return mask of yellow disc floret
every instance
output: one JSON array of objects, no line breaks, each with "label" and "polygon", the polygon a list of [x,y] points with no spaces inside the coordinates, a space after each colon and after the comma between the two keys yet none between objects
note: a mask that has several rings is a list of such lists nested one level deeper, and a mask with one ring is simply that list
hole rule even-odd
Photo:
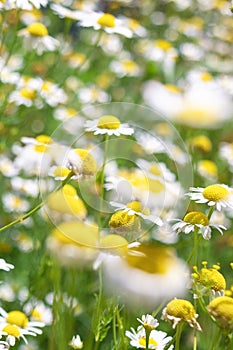
[{"label": "yellow disc floret", "polygon": [[128,215],[128,213],[127,212],[123,210],[119,210],[111,216],[109,223],[110,226],[113,231],[126,232],[127,232],[138,229],[140,226],[140,222],[136,215]]},{"label": "yellow disc floret", "polygon": [[226,296],[222,296],[214,299],[210,302],[207,308],[208,308],[209,313],[213,315],[215,317],[222,327],[226,328],[230,328],[233,329],[233,321],[232,323],[233,317],[233,298]]},{"label": "yellow disc floret", "polygon": [[227,199],[228,195],[229,195],[229,191],[224,187],[220,185],[216,184],[212,185],[211,185],[205,188],[203,192],[203,196],[207,199],[211,201],[215,201],[215,202],[220,200]]},{"label": "yellow disc floret", "polygon": [[27,99],[33,100],[34,98],[35,100],[36,94],[34,90],[32,90],[26,88],[22,88],[20,91],[21,96]]},{"label": "yellow disc floret", "polygon": [[138,201],[133,201],[131,202],[130,202],[127,204],[127,208],[129,208],[135,211],[136,212],[140,212],[142,211],[142,207],[140,202]]},{"label": "yellow disc floret", "polygon": [[112,14],[106,13],[104,14],[98,19],[97,23],[104,27],[107,27],[111,28],[115,27],[115,18]]},{"label": "yellow disc floret", "polygon": [[82,149],[75,149],[74,151],[76,152],[81,159],[82,161],[82,175],[94,175],[96,172],[97,165],[93,157],[89,152],[88,150]]},{"label": "yellow disc floret", "polygon": [[8,333],[6,334],[17,338],[20,337],[20,331],[18,327],[14,325],[10,324],[8,324],[1,330],[6,333]]},{"label": "yellow disc floret", "polygon": [[10,324],[15,325],[19,327],[24,328],[26,327],[28,323],[28,319],[26,315],[23,312],[16,310],[9,312],[6,319],[6,322]]},{"label": "yellow disc floret", "polygon": [[43,37],[48,35],[48,31],[46,27],[41,23],[36,22],[31,24],[27,27],[27,31],[28,31],[30,35],[38,37]]},{"label": "yellow disc floret", "polygon": [[[153,349],[156,349],[158,345],[158,344],[153,338],[149,338],[149,347]],[[140,339],[139,337],[139,343],[142,348],[145,348],[146,346],[146,339],[145,337],[141,337]]]},{"label": "yellow disc floret", "polygon": [[102,129],[118,129],[120,126],[120,122],[118,118],[114,116],[110,115],[105,115],[100,118],[99,117],[98,123],[98,127]]},{"label": "yellow disc floret", "polygon": [[179,318],[184,321],[190,320],[194,318],[196,313],[194,307],[189,301],[181,299],[175,299],[173,300],[167,304],[166,309],[167,314],[174,317]]},{"label": "yellow disc floret", "polygon": [[204,226],[208,226],[209,225],[209,221],[207,216],[204,214],[200,212],[188,212],[190,213],[186,214],[183,220],[185,222],[195,225],[195,224],[199,224]]},{"label": "yellow disc floret", "polygon": [[225,290],[226,286],[226,282],[224,277],[220,272],[213,268],[202,268],[199,273],[196,272],[194,277],[197,281],[198,282],[204,286],[211,289],[215,291],[221,291]]}]

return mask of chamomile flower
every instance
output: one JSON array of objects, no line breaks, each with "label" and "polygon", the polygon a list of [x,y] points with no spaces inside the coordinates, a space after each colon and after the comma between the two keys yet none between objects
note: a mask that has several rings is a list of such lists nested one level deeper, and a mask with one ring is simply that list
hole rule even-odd
[{"label": "chamomile flower", "polygon": [[186,234],[188,234],[192,232],[197,228],[199,233],[202,234],[203,238],[207,240],[211,239],[211,232],[212,228],[214,228],[218,230],[222,235],[223,233],[222,229],[223,230],[227,230],[226,229],[223,225],[214,225],[210,224],[208,217],[203,213],[202,212],[198,212],[194,211],[196,212],[191,212],[187,213],[183,219],[183,220],[176,219],[177,223],[176,223],[172,226],[173,231],[177,231],[177,233],[183,232]]},{"label": "chamomile flower", "polygon": [[185,195],[189,196],[191,200],[193,200],[197,203],[207,203],[209,207],[210,206],[216,206],[216,209],[219,211],[226,208],[233,208],[233,189],[228,186],[224,184],[214,184],[204,188],[198,187],[191,187],[190,192]]},{"label": "chamomile flower", "polygon": [[[220,266],[218,265],[213,265],[212,268],[207,268],[207,263],[208,262],[204,261],[202,263],[203,267],[199,272],[196,265],[193,268],[194,272],[192,275],[193,279],[196,284],[197,288],[195,294],[200,291],[203,295],[206,292],[211,291],[213,296],[215,297],[224,295],[224,292],[226,288],[226,282],[224,276],[219,272]],[[203,288],[199,289],[200,285]]]},{"label": "chamomile flower", "polygon": [[67,163],[67,168],[71,170],[72,172],[80,177],[83,177],[92,176],[96,173],[97,167],[96,161],[89,151],[85,149],[78,148],[76,149],[71,149],[68,153],[66,157]]},{"label": "chamomile flower", "polygon": [[137,160],[137,164],[142,171],[146,172],[146,175],[151,178],[156,179],[158,179],[166,181],[175,181],[175,176],[167,167],[165,163],[159,162],[149,162],[142,159]]},{"label": "chamomile flower", "polygon": [[80,336],[78,335],[74,336],[73,336],[71,341],[69,342],[69,346],[70,346],[74,349],[82,349],[83,347],[83,342],[81,340]]},{"label": "chamomile flower", "polygon": [[167,304],[165,308],[163,309],[162,314],[163,319],[169,322],[173,323],[173,328],[176,328],[177,324],[181,322],[186,322],[190,325],[189,326],[198,330],[201,331],[201,328],[199,324],[196,319],[197,319],[198,315],[195,310],[194,306],[188,300],[178,299],[175,298]]},{"label": "chamomile flower", "polygon": [[138,201],[132,201],[134,202],[130,202],[126,205],[124,205],[120,203],[114,202],[110,202],[111,205],[118,208],[116,210],[118,213],[118,210],[125,212],[130,216],[135,215],[140,217],[144,219],[144,220],[148,220],[160,226],[163,224],[162,220],[158,217],[154,215],[150,215],[149,213],[149,209],[147,208],[143,208],[140,202]]},{"label": "chamomile flower", "polygon": [[164,142],[159,138],[154,135],[147,132],[139,131],[141,132],[136,132],[136,134],[135,136],[137,141],[140,145],[148,154],[159,153],[166,153],[166,148]]},{"label": "chamomile flower", "polygon": [[37,8],[38,9],[42,6],[46,6],[48,2],[48,0],[8,0],[7,2],[3,1],[5,7],[4,8],[8,10],[14,8],[26,10],[33,10],[33,8]]},{"label": "chamomile flower", "polygon": [[110,136],[115,135],[115,136],[126,135],[131,135],[134,133],[134,129],[128,126],[130,125],[126,124],[121,124],[120,120],[116,117],[111,115],[104,115],[98,119],[94,120],[87,121],[84,126],[87,133],[88,132],[93,132],[95,136],[96,135],[100,134],[102,135],[106,134]]},{"label": "chamomile flower", "polygon": [[232,321],[233,317],[233,298],[226,296],[221,296],[212,300],[209,304],[207,308],[210,314],[213,315],[219,325],[224,328],[228,328],[232,330],[233,329],[233,325]]},{"label": "chamomile flower", "polygon": [[101,29],[108,33],[108,34],[117,33],[115,34],[120,34],[126,37],[131,38],[133,35],[132,31],[127,26],[122,19],[117,18],[113,15],[108,13],[96,12],[88,12],[80,11],[79,16],[79,25],[83,27],[91,27],[96,30],[100,30]]},{"label": "chamomile flower", "polygon": [[3,205],[6,211],[9,212],[24,212],[28,210],[30,206],[29,205],[28,201],[27,201],[19,196],[12,193],[6,193],[2,195],[2,199]]},{"label": "chamomile flower", "polygon": [[[163,350],[166,346],[172,339],[172,337],[167,337],[167,333],[166,333],[162,331],[152,330],[150,333],[149,340],[149,344],[148,348],[150,349]],[[139,327],[136,332],[136,330],[132,328],[131,327],[131,331],[126,331],[125,335],[130,339],[130,345],[137,348],[146,348],[146,333],[144,328]],[[172,350],[174,346],[170,346],[167,350]]]},{"label": "chamomile flower", "polygon": [[145,314],[147,315],[142,315],[141,319],[137,318],[137,319],[142,325],[145,329],[146,330],[152,331],[152,330],[156,329],[159,325],[158,320],[151,315],[149,314]]},{"label": "chamomile flower", "polygon": [[38,55],[42,55],[44,51],[54,51],[58,48],[59,44],[59,41],[48,35],[48,31],[45,25],[41,23],[38,22],[30,24],[26,29],[21,30],[17,33],[21,36],[23,36],[24,41],[24,45],[26,49],[31,50],[33,49],[36,50]]},{"label": "chamomile flower", "polygon": [[9,343],[4,341],[0,341],[0,350],[6,350],[10,349],[10,347]]},{"label": "chamomile flower", "polygon": [[15,338],[17,338],[21,337],[27,342],[24,337],[24,335],[30,335],[35,336],[41,334],[43,330],[39,329],[44,327],[44,323],[40,322],[31,322],[26,315],[26,314],[21,311],[17,310],[12,310],[14,311],[7,312],[2,308],[0,308],[0,323],[2,335],[4,331],[7,335],[12,337],[11,339],[12,345],[15,342]]},{"label": "chamomile flower", "polygon": [[209,160],[200,160],[197,164],[197,170],[200,175],[205,178],[208,179],[213,180],[211,181],[216,181],[218,173],[218,170],[216,165],[213,161]]},{"label": "chamomile flower", "polygon": [[7,263],[4,259],[0,258],[0,270],[9,271],[12,269],[14,269],[14,265]]}]

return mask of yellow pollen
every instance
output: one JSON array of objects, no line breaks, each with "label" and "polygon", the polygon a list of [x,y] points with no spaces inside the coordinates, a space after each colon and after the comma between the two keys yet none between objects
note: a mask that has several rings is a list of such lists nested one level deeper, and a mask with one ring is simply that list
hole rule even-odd
[{"label": "yellow pollen", "polygon": [[[144,337],[140,338],[139,339],[139,343],[144,349],[146,346],[146,338]],[[153,346],[157,347],[158,343],[154,340],[155,339],[149,338],[149,345],[153,345]]]},{"label": "yellow pollen", "polygon": [[39,153],[41,153],[46,152],[48,148],[47,147],[46,145],[35,145],[34,148],[35,151]]},{"label": "yellow pollen", "polygon": [[159,167],[156,163],[152,163],[149,168],[150,169],[148,169],[150,173],[156,176],[160,176],[162,175]]},{"label": "yellow pollen", "polygon": [[183,220],[185,222],[189,223],[193,225],[198,224],[205,226],[207,226],[209,225],[209,221],[207,216],[204,214],[200,212],[191,212],[187,214],[186,214]]},{"label": "yellow pollen", "polygon": [[97,23],[104,27],[107,27],[111,28],[115,27],[115,18],[112,14],[106,13],[104,14],[98,19]]},{"label": "yellow pollen", "polygon": [[148,273],[165,274],[171,265],[174,264],[175,256],[173,250],[160,245],[150,244],[152,245],[141,244],[140,246],[131,248],[132,252],[129,248],[129,252],[127,256],[127,260],[128,264],[135,268],[142,270]]},{"label": "yellow pollen", "polygon": [[7,333],[7,334],[17,338],[20,337],[20,331],[18,327],[14,325],[8,324],[2,329],[2,331]]},{"label": "yellow pollen", "polygon": [[35,91],[27,89],[28,88],[24,88],[20,90],[20,92],[21,96],[27,99],[33,100],[34,98],[35,100],[36,95]]},{"label": "yellow pollen", "polygon": [[196,274],[199,276],[195,277],[193,276],[197,281],[198,282],[204,286],[211,289],[215,291],[220,291],[225,290],[226,286],[226,282],[225,279],[221,273],[215,269],[211,268],[210,269],[204,268],[203,267],[200,271],[200,273]]},{"label": "yellow pollen", "polygon": [[212,144],[209,138],[204,135],[199,135],[191,140],[190,145],[191,143],[191,146],[198,148],[203,151],[206,152],[210,152],[212,148]]},{"label": "yellow pollen", "polygon": [[52,138],[46,135],[40,135],[36,137],[36,141],[39,143],[46,144],[52,144],[53,142]]},{"label": "yellow pollen", "polygon": [[136,229],[135,225],[138,221],[138,219],[136,215],[128,215],[128,213],[122,210],[119,210],[111,216],[109,223],[109,224],[112,229],[116,229],[127,230],[125,231],[131,230],[134,228]]},{"label": "yellow pollen", "polygon": [[97,172],[96,171],[97,166],[95,161],[92,155],[87,150],[83,149],[74,149],[75,152],[79,155],[82,160],[82,174],[85,175],[93,175]]},{"label": "yellow pollen", "polygon": [[173,46],[168,41],[161,39],[162,40],[157,40],[156,42],[156,46],[163,50],[163,51],[167,51]]},{"label": "yellow pollen", "polygon": [[53,173],[55,177],[67,177],[70,173],[71,171],[65,167],[61,166],[57,166],[54,170],[54,172]]},{"label": "yellow pollen", "polygon": [[172,84],[166,84],[165,86],[167,90],[171,92],[176,94],[180,93],[180,89],[176,86]]},{"label": "yellow pollen", "polygon": [[140,212],[142,211],[142,207],[140,202],[138,201],[135,201],[131,202],[127,204],[127,208],[129,208],[135,211],[136,212]]},{"label": "yellow pollen", "polygon": [[211,201],[216,201],[214,202],[221,200],[227,199],[228,195],[229,197],[229,192],[227,189],[220,185],[216,184],[217,185],[211,185],[205,188],[203,192],[203,196],[207,199]]},{"label": "yellow pollen", "polygon": [[167,314],[181,319],[185,321],[191,320],[195,318],[195,314],[196,314],[194,307],[189,301],[181,299],[175,299],[173,300],[167,304],[166,309]]},{"label": "yellow pollen", "polygon": [[41,23],[36,22],[31,24],[27,27],[27,31],[28,31],[30,35],[38,37],[43,37],[48,35],[48,31],[46,27]]},{"label": "yellow pollen", "polygon": [[28,323],[28,319],[26,315],[23,312],[16,310],[9,312],[7,317],[6,320],[9,324],[18,326],[19,327],[24,328],[26,327]]},{"label": "yellow pollen", "polygon": [[114,116],[110,115],[106,115],[99,118],[98,125],[98,127],[102,129],[118,129],[120,126],[120,122],[118,118]]},{"label": "yellow pollen", "polygon": [[209,303],[208,307],[207,307],[210,314],[211,314],[220,322],[221,326],[228,328],[228,327],[232,329],[233,327],[233,322],[232,324],[233,316],[233,298],[226,296],[222,296],[214,299]]}]

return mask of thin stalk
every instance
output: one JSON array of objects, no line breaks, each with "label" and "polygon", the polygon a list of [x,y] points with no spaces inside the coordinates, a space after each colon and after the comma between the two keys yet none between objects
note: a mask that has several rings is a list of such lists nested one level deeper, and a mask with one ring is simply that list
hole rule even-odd
[{"label": "thin stalk", "polygon": [[150,335],[151,331],[146,329],[145,328],[146,338],[146,350],[149,350],[149,343]]},{"label": "thin stalk", "polygon": [[216,206],[211,206],[208,214],[208,219],[210,220],[211,217],[214,211],[215,207]]},{"label": "thin stalk", "polygon": [[211,344],[210,345],[209,350],[219,349],[217,348],[219,347],[217,347],[221,333],[221,329],[219,328],[217,328],[217,329],[214,336]]},{"label": "thin stalk", "polygon": [[175,346],[175,350],[180,350],[180,341],[182,332],[183,324],[184,323],[181,323],[177,325],[176,335]]},{"label": "thin stalk", "polygon": [[198,247],[199,243],[198,245],[199,241],[198,232],[198,228],[195,228],[194,231],[194,244],[193,259],[194,265],[197,266],[198,262]]},{"label": "thin stalk", "polygon": [[99,228],[101,225],[101,219],[103,206],[104,194],[104,174],[107,157],[108,147],[109,136],[107,133],[105,136],[104,152],[104,156],[103,165],[101,170],[100,179],[100,194],[99,209],[98,224]]},{"label": "thin stalk", "polygon": [[[40,203],[35,207],[25,214],[17,219],[6,225],[0,228],[0,232],[1,232],[17,224],[22,222],[29,217],[35,213],[40,209],[41,209],[44,204],[45,204],[47,199],[46,199]],[[62,188],[70,179],[74,174],[71,172],[62,182],[55,190],[54,192],[56,192]]]}]

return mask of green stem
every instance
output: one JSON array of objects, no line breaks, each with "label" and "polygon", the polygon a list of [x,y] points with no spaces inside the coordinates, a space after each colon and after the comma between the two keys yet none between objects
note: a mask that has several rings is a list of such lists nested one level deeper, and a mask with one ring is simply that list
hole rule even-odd
[{"label": "green stem", "polygon": [[175,350],[179,350],[180,348],[180,341],[182,332],[183,324],[184,323],[178,323],[176,333],[175,349]]},{"label": "green stem", "polygon": [[[17,219],[6,225],[0,228],[0,232],[1,232],[17,224],[22,222],[29,217],[35,213],[40,209],[41,209],[44,204],[45,204],[47,199],[46,199],[40,203],[35,207],[25,214]],[[56,192],[62,188],[70,179],[74,174],[71,172],[62,182],[55,190],[54,192]]]},{"label": "green stem", "polygon": [[151,331],[146,329],[145,328],[146,338],[146,350],[149,350],[149,343],[150,335]]},{"label": "green stem", "polygon": [[197,266],[198,262],[198,245],[199,241],[198,232],[198,228],[195,228],[194,231],[194,243],[193,258],[194,266]]},{"label": "green stem", "polygon": [[209,210],[208,217],[209,221],[214,211],[215,207],[216,206],[211,206]]},{"label": "green stem", "polygon": [[117,339],[116,324],[116,320],[117,316],[116,312],[118,307],[118,305],[114,307],[113,312],[113,339],[114,349],[117,349]]},{"label": "green stem", "polygon": [[209,350],[214,350],[215,348],[218,349],[217,344],[218,344],[221,333],[221,329],[219,328],[217,328],[211,344]]},{"label": "green stem", "polygon": [[104,193],[104,174],[107,157],[108,147],[109,135],[107,134],[106,133],[104,143],[105,141],[104,148],[104,156],[103,165],[101,170],[100,179],[100,197],[99,208],[98,225],[100,228],[101,224],[101,219],[103,207]]},{"label": "green stem", "polygon": [[95,326],[94,324],[96,330],[95,335],[95,343],[94,350],[97,350],[99,346],[99,338],[100,336],[99,331],[100,333],[99,327],[101,316],[101,308],[102,300],[103,288],[102,273],[102,269],[100,266],[99,271],[99,291],[97,303],[96,310],[96,316],[94,322],[95,322]]}]

